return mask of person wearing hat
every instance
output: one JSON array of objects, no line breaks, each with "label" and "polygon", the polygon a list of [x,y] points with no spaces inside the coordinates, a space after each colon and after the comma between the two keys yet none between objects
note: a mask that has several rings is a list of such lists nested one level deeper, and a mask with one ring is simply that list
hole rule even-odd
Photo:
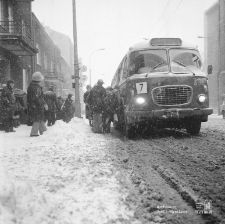
[{"label": "person wearing hat", "polygon": [[103,86],[104,83],[102,79],[99,79],[97,82],[97,83],[91,90],[87,100],[87,104],[88,102],[93,112],[101,113],[103,111],[104,105],[104,99],[106,95],[106,91],[104,87]]},{"label": "person wearing hat", "polygon": [[46,116],[46,120],[48,121],[47,125],[50,126],[54,125],[56,120],[56,113],[59,108],[56,93],[54,91],[54,86],[50,86],[46,92],[44,94],[44,99],[48,106],[48,110],[46,112],[45,110]]},{"label": "person wearing hat", "polygon": [[106,91],[104,87],[103,86],[104,83],[102,79],[99,79],[96,85],[92,88],[88,97],[87,102],[90,106],[93,116],[93,121],[92,128],[94,132],[102,132],[100,131],[101,119],[101,115],[104,109],[104,99],[106,95]]},{"label": "person wearing hat", "polygon": [[117,113],[118,105],[118,100],[116,96],[113,91],[113,88],[110,86],[106,88],[106,97],[104,99],[104,109],[102,115],[102,132],[105,133],[103,132],[109,133],[110,131],[110,125],[113,120],[113,115]]},{"label": "person wearing hat", "polygon": [[63,107],[62,112],[63,110],[63,121],[67,123],[71,120],[74,115],[75,109],[73,105],[73,103],[72,96],[74,96],[70,93],[66,99],[63,106],[61,107]]},{"label": "person wearing hat", "polygon": [[40,72],[35,72],[32,76],[32,80],[27,90],[27,97],[28,111],[28,115],[33,122],[33,125],[31,130],[30,137],[36,137],[43,134],[43,132],[47,130],[45,126],[44,119],[44,109],[48,111],[48,107],[44,99],[44,95],[42,90],[41,83],[44,78]]},{"label": "person wearing hat", "polygon": [[1,96],[2,106],[1,110],[1,114],[3,121],[4,125],[4,129],[6,133],[11,132],[15,132],[15,130],[13,130],[13,118],[15,110],[15,98],[13,90],[14,88],[14,82],[13,80],[9,80],[7,83],[6,87],[3,88]]}]

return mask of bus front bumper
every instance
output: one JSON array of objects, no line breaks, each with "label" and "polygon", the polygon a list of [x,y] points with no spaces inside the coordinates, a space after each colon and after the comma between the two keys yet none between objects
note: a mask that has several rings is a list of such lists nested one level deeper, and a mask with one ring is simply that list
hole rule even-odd
[{"label": "bus front bumper", "polygon": [[195,108],[183,108],[185,109],[177,108],[169,108],[171,109],[166,109],[147,111],[126,111],[125,114],[127,118],[127,123],[131,123],[148,120],[157,119],[162,120],[175,119],[194,118],[199,119],[203,121],[207,121],[208,114],[209,115],[213,113],[213,109],[211,108],[199,108],[201,109]]}]

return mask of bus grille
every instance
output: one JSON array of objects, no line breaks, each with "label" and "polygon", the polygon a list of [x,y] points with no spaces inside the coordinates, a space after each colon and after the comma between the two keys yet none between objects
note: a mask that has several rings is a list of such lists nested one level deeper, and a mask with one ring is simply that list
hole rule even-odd
[{"label": "bus grille", "polygon": [[162,87],[157,87],[152,90],[152,94],[153,100],[157,105],[162,106],[167,106],[180,105],[187,104],[191,101],[192,95],[192,88],[189,86],[160,86]]}]

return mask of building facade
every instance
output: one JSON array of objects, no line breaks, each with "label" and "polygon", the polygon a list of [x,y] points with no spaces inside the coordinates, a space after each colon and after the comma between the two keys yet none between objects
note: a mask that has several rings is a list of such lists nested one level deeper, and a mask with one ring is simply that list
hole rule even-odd
[{"label": "building facade", "polygon": [[214,113],[220,114],[220,105],[222,104],[222,100],[221,96],[225,91],[225,0],[220,0],[210,7],[205,13],[205,27],[204,42],[205,44],[204,49],[205,53],[204,57],[205,61],[205,70],[209,64],[213,66],[213,74],[208,76],[209,80],[209,97],[210,107],[214,108]]},{"label": "building facade", "polygon": [[70,67],[70,72],[69,70],[65,68],[65,63],[63,63],[64,68],[66,72],[64,72],[64,76],[65,80],[63,88],[63,95],[64,97],[68,95],[68,93],[72,93],[74,96],[74,91],[72,87],[72,77],[74,69],[73,63],[74,63],[73,45],[71,39],[66,35],[51,29],[49,28],[51,27],[44,26],[45,30],[48,35],[56,45],[57,45],[61,52],[61,54],[67,65],[68,64]]},{"label": "building facade", "polygon": [[16,83],[16,87],[25,90],[27,89],[27,83],[29,82],[29,78],[34,71],[33,65],[34,57],[37,52],[37,50],[34,44],[32,29],[32,21],[31,4],[31,0],[22,1],[20,0],[0,0],[0,84],[6,83],[9,79],[13,79]]},{"label": "building facade", "polygon": [[43,86],[45,90],[50,86],[54,86],[57,96],[64,96],[64,86],[67,79],[65,78],[66,74],[71,72],[70,67],[66,62],[62,56],[61,53],[60,49],[58,47],[52,40],[46,32],[43,26],[34,14],[32,14],[32,21],[34,33],[34,43],[38,52],[35,56],[35,61],[34,65],[35,71],[40,71],[43,75],[45,79],[44,80]]},{"label": "building facade", "polygon": [[[53,85],[58,96],[65,96],[64,90],[66,87],[66,82],[70,82],[71,86],[71,69],[69,65],[62,56],[60,50],[55,43],[54,43],[46,32],[44,28],[35,15],[31,12],[31,6],[32,0],[0,0],[0,84],[4,84],[10,79],[15,80],[15,87],[26,91],[31,79],[33,72],[40,71],[44,77],[44,81],[42,84],[44,91],[51,85]],[[70,76],[70,80],[67,79],[66,76]]]}]

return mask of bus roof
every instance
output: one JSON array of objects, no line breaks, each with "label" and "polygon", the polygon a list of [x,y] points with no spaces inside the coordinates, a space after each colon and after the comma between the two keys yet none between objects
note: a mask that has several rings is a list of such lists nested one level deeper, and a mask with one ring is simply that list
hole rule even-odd
[{"label": "bus roof", "polygon": [[[197,49],[197,45],[194,45],[194,44],[182,41],[179,39],[181,42],[181,44],[179,45],[169,44],[158,44],[160,45],[154,44],[154,46],[151,45],[151,42],[153,39],[149,39],[151,40],[146,40],[133,45],[129,48],[130,51],[143,49],[147,49],[164,48],[171,48],[169,47],[176,48],[186,48]],[[165,43],[166,39],[173,39],[171,38],[163,38],[164,42]],[[159,39],[163,39],[161,38],[153,38],[155,39],[153,40]],[[178,38],[173,38],[176,39],[178,40]]]}]

